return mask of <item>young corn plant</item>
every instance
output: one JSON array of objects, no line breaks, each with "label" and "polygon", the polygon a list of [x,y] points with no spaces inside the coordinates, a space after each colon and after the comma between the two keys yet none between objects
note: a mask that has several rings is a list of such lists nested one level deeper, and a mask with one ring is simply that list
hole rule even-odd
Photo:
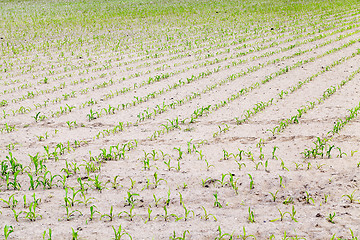
[{"label": "young corn plant", "polygon": [[238,236],[240,239],[245,240],[251,237],[252,239],[256,240],[256,237],[253,235],[247,235],[246,233],[245,226],[243,226],[243,234]]},{"label": "young corn plant", "polygon": [[201,206],[204,211],[204,215],[201,216],[201,219],[207,220],[210,219],[211,216],[214,220],[215,221],[217,221],[217,218],[212,214],[208,213],[206,209],[204,208],[206,207]]},{"label": "young corn plant", "polygon": [[100,218],[100,220],[103,218],[107,218],[108,221],[113,221],[113,220],[115,216],[113,213],[113,205],[112,207],[111,205],[109,214],[102,214]]},{"label": "young corn plant", "polygon": [[254,183],[253,178],[251,174],[248,174],[248,175],[250,179],[250,190],[254,189]]},{"label": "young corn plant", "polygon": [[222,208],[222,206],[220,202],[218,200],[218,193],[217,193],[213,194],[213,195],[215,199],[214,203],[214,207]]},{"label": "young corn plant", "polygon": [[72,210],[71,211],[70,206],[65,206],[66,211],[66,215],[64,217],[59,219],[59,221],[64,220],[69,221],[74,218],[76,217],[76,213],[78,213],[78,217],[83,215],[81,211],[76,209],[77,210]]},{"label": "young corn plant", "polygon": [[356,191],[356,189],[350,194],[345,194],[341,196],[344,197],[348,199],[350,203],[356,202],[360,202],[359,200],[356,200],[354,195]]},{"label": "young corn plant", "polygon": [[334,219],[336,215],[335,211],[334,213],[329,213],[328,217],[325,219],[331,223],[335,224],[335,223]]},{"label": "young corn plant", "polygon": [[88,220],[91,221],[94,219],[96,213],[100,215],[102,214],[98,211],[94,209],[98,208],[94,205],[93,205],[89,207],[90,213],[90,218],[89,216]]},{"label": "young corn plant", "polygon": [[192,212],[192,217],[196,216],[195,215],[194,211],[192,210],[188,210],[185,206],[185,204],[183,204],[184,214],[184,219],[186,222]]},{"label": "young corn plant", "polygon": [[254,210],[253,212],[249,206],[248,212],[249,214],[248,215],[248,219],[249,223],[254,223],[255,221],[254,214]]},{"label": "young corn plant", "polygon": [[26,215],[25,218],[30,220],[31,221],[35,221],[39,218],[42,219],[42,215],[36,213],[36,208],[38,204],[37,202],[34,202],[30,203],[28,210],[29,209],[28,213],[27,211],[25,211],[23,212],[27,214]]},{"label": "young corn plant", "polygon": [[187,230],[185,230],[182,234],[181,236],[177,236],[175,231],[174,230],[172,236],[169,237],[170,240],[185,240],[186,238],[186,234],[190,234],[191,233]]},{"label": "young corn plant", "polygon": [[218,231],[217,229],[218,233],[218,236],[214,238],[216,239],[214,240],[221,240],[226,238],[224,237],[229,237],[229,239],[233,239],[233,237],[234,231],[232,234],[228,233],[222,233],[221,227],[219,226],[218,227]]},{"label": "young corn plant", "polygon": [[13,226],[5,225],[4,228],[4,236],[5,240],[9,239],[10,234],[14,232],[14,228]]},{"label": "young corn plant", "polygon": [[114,239],[117,240],[122,240],[120,239],[124,236],[130,237],[129,238],[132,240],[132,239],[131,235],[124,230],[123,231],[121,224],[118,228],[117,230],[114,226],[112,226],[114,233]]}]

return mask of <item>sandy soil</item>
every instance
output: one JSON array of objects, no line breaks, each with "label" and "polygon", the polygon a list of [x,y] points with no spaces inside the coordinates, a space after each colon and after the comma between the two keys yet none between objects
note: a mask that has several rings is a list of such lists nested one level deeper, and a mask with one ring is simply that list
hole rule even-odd
[{"label": "sandy soil", "polygon": [[[144,29],[136,28],[124,31],[113,29],[100,41],[84,31],[84,44],[74,43],[78,36],[67,36],[71,41],[61,46],[57,46],[63,38],[56,38],[50,45],[17,55],[8,54],[0,73],[0,101],[4,102],[0,109],[0,154],[1,164],[0,196],[1,226],[12,226],[14,231],[8,239],[49,239],[49,228],[53,239],[71,239],[76,231],[79,239],[112,239],[121,226],[122,239],[165,239],[185,236],[189,239],[250,239],[332,239],[353,239],[360,234],[359,182],[360,160],[360,121],[356,113],[336,134],[328,134],[340,118],[345,122],[352,108],[357,113],[360,102],[360,88],[359,15],[353,10],[338,14],[324,11],[313,15],[311,26],[306,19],[289,19],[285,27],[273,30],[268,22],[256,32],[246,32],[235,29],[229,34],[199,25],[186,29],[169,28],[168,35],[172,37],[168,42],[160,37],[150,38],[151,32],[142,35]],[[318,138],[329,138],[326,147],[334,146],[330,156],[305,158],[304,151],[313,148]],[[280,132],[270,132],[284,120],[290,119],[311,102],[315,105],[308,109],[294,122],[289,123]],[[115,51],[111,44],[116,37],[123,41]],[[324,98],[329,89],[337,90]],[[255,110],[260,104],[264,108]],[[237,120],[245,119],[240,125]]]}]

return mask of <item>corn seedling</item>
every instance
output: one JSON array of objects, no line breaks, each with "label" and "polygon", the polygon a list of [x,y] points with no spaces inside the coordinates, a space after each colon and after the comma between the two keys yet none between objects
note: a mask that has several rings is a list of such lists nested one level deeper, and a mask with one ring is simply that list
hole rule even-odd
[{"label": "corn seedling", "polygon": [[114,226],[112,226],[114,233],[115,236],[114,237],[115,240],[121,240],[122,237],[126,235],[127,236],[132,240],[132,238],[130,234],[125,232],[125,230],[123,230],[121,225],[120,225],[117,230]]},{"label": "corn seedling", "polygon": [[113,205],[112,207],[111,205],[109,214],[103,214],[101,215],[100,220],[103,218],[106,218],[104,217],[108,218],[108,221],[112,221],[114,219],[115,215],[113,213]]},{"label": "corn seedling", "polygon": [[10,234],[14,232],[14,230],[13,226],[5,225],[4,228],[4,234],[5,240],[7,240],[9,238]]},{"label": "corn seedling", "polygon": [[66,214],[66,216],[62,218],[59,219],[59,221],[66,219],[64,220],[69,221],[75,217],[76,217],[76,214],[74,213],[76,213],[80,214],[77,216],[81,216],[84,214],[80,213],[82,212],[76,209],[77,210],[72,210],[71,211],[70,206],[65,206]]},{"label": "corn seedling", "polygon": [[347,197],[351,204],[352,203],[355,201],[359,202],[359,200],[355,200],[354,193],[357,191],[355,190],[350,194],[345,194],[341,196],[343,197]]},{"label": "corn seedling", "polygon": [[239,171],[240,169],[241,171],[242,167],[246,167],[246,164],[238,161],[235,159],[236,164],[237,163]]},{"label": "corn seedling", "polygon": [[249,213],[248,216],[248,220],[250,223],[254,223],[255,222],[254,215],[254,210],[253,212],[249,206],[248,213]]},{"label": "corn seedling", "polygon": [[[79,192],[81,192],[81,189],[77,190],[76,191],[74,187],[69,187],[65,188],[65,196],[64,198],[65,206],[72,206],[76,205],[74,204],[81,201],[79,200],[75,200],[75,199]],[[68,194],[69,189],[73,190],[72,191],[72,195],[70,197]]]},{"label": "corn seedling", "polygon": [[311,201],[315,206],[315,204],[314,200],[311,196],[310,198],[310,194],[306,191],[306,196],[305,200],[306,198],[306,203],[310,204]]},{"label": "corn seedling", "polygon": [[287,205],[288,204],[293,204],[294,202],[293,197],[290,197],[286,198],[283,202],[283,204]]},{"label": "corn seedling", "polygon": [[34,118],[36,122],[42,121],[46,119],[46,116],[45,115],[41,115],[41,112],[39,112],[34,116],[32,117]]},{"label": "corn seedling", "polygon": [[72,227],[72,240],[78,240],[78,231],[75,231]]},{"label": "corn seedling", "polygon": [[196,216],[195,215],[194,211],[192,210],[188,210],[185,206],[185,204],[183,204],[184,214],[184,220],[186,221],[189,217],[189,216],[192,212],[192,217]]},{"label": "corn seedling", "polygon": [[282,170],[284,170],[288,171],[290,170],[286,167],[285,166],[284,162],[281,158],[281,162],[280,165]]},{"label": "corn seedling", "polygon": [[191,233],[187,230],[185,230],[182,234],[182,236],[176,236],[176,232],[174,231],[173,230],[173,235],[168,238],[171,240],[185,240],[186,238],[186,233],[190,234]]},{"label": "corn seedling", "polygon": [[89,211],[90,209],[90,216],[88,220],[92,221],[94,218],[94,216],[96,213],[100,215],[102,214],[98,211],[94,209],[97,208],[95,205],[91,205],[93,206],[90,206]]},{"label": "corn seedling", "polygon": [[207,220],[211,217],[215,220],[213,221],[217,221],[217,219],[213,214],[209,214],[206,210],[205,207],[201,206],[204,211],[204,215],[201,216],[201,219]]},{"label": "corn seedling", "polygon": [[254,238],[252,239],[256,240],[256,237],[253,235],[247,235],[246,233],[245,226],[243,226],[243,234],[238,236],[240,239],[245,240],[249,238]]},{"label": "corn seedling", "polygon": [[351,152],[350,156],[353,157],[355,154],[356,152],[357,154],[358,150],[351,150]]},{"label": "corn seedling", "polygon": [[47,233],[46,229],[43,233],[43,240],[52,240],[52,230],[49,228]]},{"label": "corn seedling", "polygon": [[131,221],[133,220],[136,215],[136,214],[133,213],[135,206],[133,205],[132,204],[129,210],[130,211],[123,211],[118,214],[119,217],[123,216],[121,215],[124,214],[126,218],[127,218]]},{"label": "corn seedling", "polygon": [[157,172],[155,172],[153,176],[154,176],[154,183],[153,183],[156,189],[157,187],[161,181],[163,181],[167,183],[167,181],[161,178],[159,178]]},{"label": "corn seedling", "polygon": [[276,146],[274,146],[272,152],[272,159],[276,159],[277,161],[278,158],[275,154],[276,150],[280,148]]},{"label": "corn seedling", "polygon": [[28,210],[29,209],[28,213],[27,211],[25,211],[23,212],[27,214],[26,215],[25,218],[30,220],[31,221],[35,221],[39,218],[42,219],[42,215],[36,213],[36,208],[38,204],[37,202],[34,202],[30,203]]},{"label": "corn seedling", "polygon": [[94,189],[98,190],[100,192],[104,189],[106,188],[106,184],[100,181],[99,179],[99,175],[95,175],[95,177],[93,178],[89,178],[87,179],[93,183],[93,185]]},{"label": "corn seedling", "polygon": [[287,212],[282,213],[280,209],[278,209],[278,210],[280,214],[280,218],[275,219],[273,220],[269,220],[272,222],[279,221],[277,220],[283,221],[285,214],[290,214]]},{"label": "corn seedling", "polygon": [[251,174],[248,174],[248,175],[250,179],[250,190],[254,189],[254,183],[253,178]]},{"label": "corn seedling", "polygon": [[138,196],[139,196],[139,194],[127,192],[127,197],[123,198],[125,199],[125,206],[133,206],[137,200],[133,197]]},{"label": "corn seedling", "polygon": [[155,219],[159,217],[165,218],[163,219],[166,221],[168,221],[171,215],[171,214],[168,213],[168,210],[166,204],[163,208],[164,210],[164,214],[163,215],[159,215],[156,217],[155,218]]},{"label": "corn seedling", "polygon": [[149,222],[150,220],[151,222],[151,214],[153,210],[151,210],[150,205],[147,210],[147,216],[145,220],[145,223]]},{"label": "corn seedling", "polygon": [[15,194],[13,194],[7,199],[9,200],[1,199],[0,200],[2,201],[6,204],[8,208],[13,209],[17,206],[18,200],[15,199]]},{"label": "corn seedling", "polygon": [[24,211],[15,212],[17,211],[14,209],[12,209],[15,220],[17,223],[19,220],[20,213],[21,215]]},{"label": "corn seedling", "polygon": [[279,177],[279,182],[280,182],[279,186],[285,188],[285,185],[283,183],[283,178],[280,174]]},{"label": "corn seedling", "polygon": [[134,181],[131,177],[129,177],[130,181],[130,185],[129,190],[132,190],[134,187],[136,183],[135,179]]},{"label": "corn seedling", "polygon": [[277,195],[279,191],[277,190],[275,193],[269,192],[271,194],[273,202],[275,202],[277,197]]},{"label": "corn seedling", "polygon": [[218,200],[218,193],[217,193],[213,194],[213,195],[215,199],[214,203],[214,207],[222,208],[222,206],[220,202]]},{"label": "corn seedling", "polygon": [[233,232],[232,234],[226,233],[222,233],[221,227],[219,225],[218,230],[218,236],[214,238],[216,239],[214,240],[221,240],[225,238],[225,237],[229,237],[229,239],[233,239]]},{"label": "corn seedling", "polygon": [[325,219],[331,223],[335,224],[334,219],[336,215],[335,211],[334,213],[329,213],[328,217]]}]

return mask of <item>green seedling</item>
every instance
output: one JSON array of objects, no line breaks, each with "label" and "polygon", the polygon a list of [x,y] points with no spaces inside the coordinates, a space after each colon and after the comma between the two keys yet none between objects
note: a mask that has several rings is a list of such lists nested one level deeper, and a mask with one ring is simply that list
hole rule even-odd
[{"label": "green seedling", "polygon": [[97,208],[95,205],[91,205],[93,206],[90,206],[89,211],[90,209],[90,215],[89,219],[91,222],[94,218],[94,216],[96,213],[100,215],[102,214],[98,211],[94,209]]},{"label": "green seedling", "polygon": [[238,238],[242,238],[240,239],[245,240],[251,237],[252,238],[255,240],[256,240],[256,237],[253,235],[247,235],[246,233],[245,226],[243,226],[243,234],[238,236],[240,237]]},{"label": "green seedling", "polygon": [[120,225],[117,230],[114,226],[112,226],[114,233],[115,237],[114,235],[114,240],[121,240],[122,237],[126,235],[127,236],[132,240],[132,239],[131,235],[125,232],[125,230],[123,230],[121,225]]},{"label": "green seedling", "polygon": [[178,151],[178,155],[179,155],[177,159],[178,160],[182,159],[183,152],[180,147],[176,148],[175,146],[174,149]]},{"label": "green seedling", "polygon": [[222,208],[222,206],[220,202],[218,200],[218,193],[213,194],[214,198],[215,196],[214,207]]},{"label": "green seedling", "polygon": [[341,196],[343,197],[347,197],[349,199],[350,203],[354,203],[352,202],[357,201],[360,202],[357,200],[355,200],[354,194],[356,191],[355,189],[351,194],[346,194]]},{"label": "green seedling", "polygon": [[15,194],[13,194],[7,199],[9,200],[1,199],[0,200],[3,201],[10,209],[14,209],[17,206],[18,200],[15,199]]},{"label": "green seedling", "polygon": [[55,175],[53,176],[50,171],[45,171],[44,175],[43,176],[39,176],[36,180],[37,186],[40,185],[44,186],[43,187],[43,189],[47,189],[45,188],[51,189],[55,186],[57,186],[54,182],[55,178],[58,177],[60,178],[60,175]]},{"label": "green seedling", "polygon": [[128,218],[131,222],[133,220],[136,215],[136,214],[133,213],[135,206],[133,205],[132,204],[129,211],[123,211],[118,214],[118,215],[120,218],[123,213],[127,219]]},{"label": "green seedling", "polygon": [[48,232],[48,234],[46,230],[43,232],[43,240],[52,240],[52,231],[49,227]]},{"label": "green seedling", "polygon": [[162,198],[156,198],[155,194],[153,194],[154,201],[155,203],[155,207],[158,207],[158,205],[160,201]]},{"label": "green seedling", "polygon": [[335,211],[334,213],[330,213],[326,219],[328,221],[331,223],[335,224],[334,219],[336,215]]},{"label": "green seedling", "polygon": [[155,188],[157,188],[160,182],[163,181],[167,183],[167,181],[161,178],[159,178],[157,172],[155,172],[153,176],[154,176],[154,184]]},{"label": "green seedling", "polygon": [[283,204],[286,204],[284,205],[294,203],[293,198],[291,197],[286,198],[283,202]]},{"label": "green seedling", "polygon": [[66,216],[64,217],[59,219],[59,221],[63,220],[64,219],[67,221],[69,221],[75,217],[76,217],[75,213],[78,213],[80,217],[81,216],[84,214],[80,213],[82,212],[76,209],[77,210],[72,210],[71,211],[70,206],[65,206],[66,212]]},{"label": "green seedling", "polygon": [[324,194],[324,203],[327,203],[328,201],[328,199],[330,195],[328,194]]},{"label": "green seedling", "polygon": [[211,167],[214,167],[214,165],[209,164],[207,160],[208,159],[204,159],[204,160],[206,164],[206,170],[209,171]]},{"label": "green seedling", "polygon": [[24,211],[15,212],[17,211],[14,209],[12,209],[16,223],[17,221],[18,223],[20,214],[24,213]]},{"label": "green seedling", "polygon": [[137,200],[133,197],[135,196],[139,196],[139,194],[127,192],[127,197],[123,198],[125,199],[125,206],[133,206]]},{"label": "green seedling", "polygon": [[352,158],[355,154],[356,152],[357,154],[358,150],[351,150],[351,154],[350,154]]},{"label": "green seedling", "polygon": [[280,165],[282,170],[284,170],[288,171],[290,170],[286,167],[285,166],[284,162],[281,158],[281,164]]},{"label": "green seedling", "polygon": [[36,122],[45,120],[46,118],[46,116],[45,115],[41,115],[40,116],[41,112],[39,112],[34,116],[32,117],[34,118]]},{"label": "green seedling", "polygon": [[14,232],[14,230],[13,226],[5,225],[4,228],[4,234],[5,240],[7,240],[9,238],[10,234]]},{"label": "green seedling", "polygon": [[283,183],[283,178],[280,174],[279,177],[280,187],[286,188],[285,187],[285,185]]},{"label": "green seedling", "polygon": [[87,115],[89,121],[91,121],[96,119],[100,117],[100,114],[97,112],[95,112],[91,109],[90,108],[90,113],[88,114]]},{"label": "green seedling", "polygon": [[[65,206],[72,206],[76,205],[74,204],[81,201],[75,199],[77,195],[78,195],[80,191],[81,193],[81,189],[77,190],[76,191],[74,187],[66,187],[65,190],[65,196],[64,198]],[[70,197],[68,194],[69,189],[73,190],[72,191],[72,195]]]},{"label": "green seedling", "polygon": [[129,177],[130,181],[130,185],[129,190],[132,190],[134,187],[136,183],[135,179],[134,181],[131,177]]},{"label": "green seedling", "polygon": [[108,221],[112,221],[114,219],[115,215],[113,213],[113,206],[111,206],[110,211],[110,213],[108,214],[102,214],[100,218],[100,220],[105,217],[108,218]]},{"label": "green seedling", "polygon": [[277,220],[283,221],[285,214],[290,214],[287,212],[282,213],[280,209],[278,209],[278,210],[280,214],[280,218],[275,219],[273,220],[269,220],[272,222],[279,221]]},{"label": "green seedling", "polygon": [[273,202],[275,202],[277,197],[277,195],[279,191],[278,189],[275,193],[269,192],[271,194]]},{"label": "green seedling", "polygon": [[211,217],[215,220],[213,221],[217,221],[217,218],[212,214],[207,213],[206,209],[205,209],[206,208],[202,206],[203,211],[204,210],[204,214],[205,215],[201,216],[201,219],[207,220]]},{"label": "green seedling", "polygon": [[186,238],[186,233],[190,234],[191,233],[187,230],[185,230],[182,234],[182,236],[176,236],[176,232],[174,231],[173,230],[173,235],[168,238],[171,240],[185,240]]},{"label": "green seedling", "polygon": [[235,159],[236,164],[237,163],[239,171],[240,169],[241,171],[242,167],[246,167],[246,164],[238,161]]},{"label": "green seedling", "polygon": [[310,201],[315,205],[314,199],[311,197],[310,198],[310,194],[306,191],[306,203],[310,204]]},{"label": "green seedling", "polygon": [[170,217],[171,216],[173,215],[169,214],[168,215],[168,210],[166,204],[163,208],[164,210],[164,214],[162,215],[157,215],[159,216],[155,217],[156,220],[157,217],[161,217],[164,218],[165,221],[168,221]]},{"label": "green seedling", "polygon": [[36,208],[38,204],[37,202],[32,202],[29,206],[29,210],[28,212],[24,211],[25,214],[26,212],[26,214],[25,218],[30,220],[31,221],[36,221],[38,218],[42,219],[42,215],[36,213]]},{"label": "green seedling", "polygon": [[249,213],[248,216],[248,220],[250,223],[254,223],[255,222],[254,215],[254,210],[253,212],[249,206],[248,213]]},{"label": "green seedling", "polygon": [[296,210],[295,212],[295,208],[296,207],[292,206],[292,210],[290,214],[291,219],[296,222],[298,222],[296,218],[295,219]]},{"label": "green seedling", "polygon": [[254,183],[253,178],[251,174],[248,174],[248,175],[250,179],[250,190],[254,189]]},{"label": "green seedling", "polygon": [[182,194],[179,192],[178,191],[179,197],[179,201],[180,205],[183,205],[184,203]]},{"label": "green seedling", "polygon": [[106,188],[106,184],[100,181],[99,179],[99,175],[95,175],[95,177],[93,178],[88,178],[89,181],[93,182],[93,185],[94,189],[98,190],[100,192],[104,189]]},{"label": "green seedling", "polygon": [[150,205],[147,210],[147,218],[145,219],[145,223],[149,222],[150,220],[151,222],[151,214],[153,210],[151,210]]},{"label": "green seedling", "polygon": [[341,157],[348,155],[346,153],[342,152],[341,148],[339,147],[337,147],[337,148],[339,152],[340,153],[336,156],[341,158],[343,158]]},{"label": "green seedling", "polygon": [[228,239],[233,239],[233,232],[232,234],[226,233],[222,233],[221,227],[219,225],[218,230],[218,234],[219,234],[216,238],[215,236],[215,240],[221,240],[228,236],[230,238]]},{"label": "green seedling", "polygon": [[78,231],[75,231],[72,227],[72,240],[78,240]]}]

